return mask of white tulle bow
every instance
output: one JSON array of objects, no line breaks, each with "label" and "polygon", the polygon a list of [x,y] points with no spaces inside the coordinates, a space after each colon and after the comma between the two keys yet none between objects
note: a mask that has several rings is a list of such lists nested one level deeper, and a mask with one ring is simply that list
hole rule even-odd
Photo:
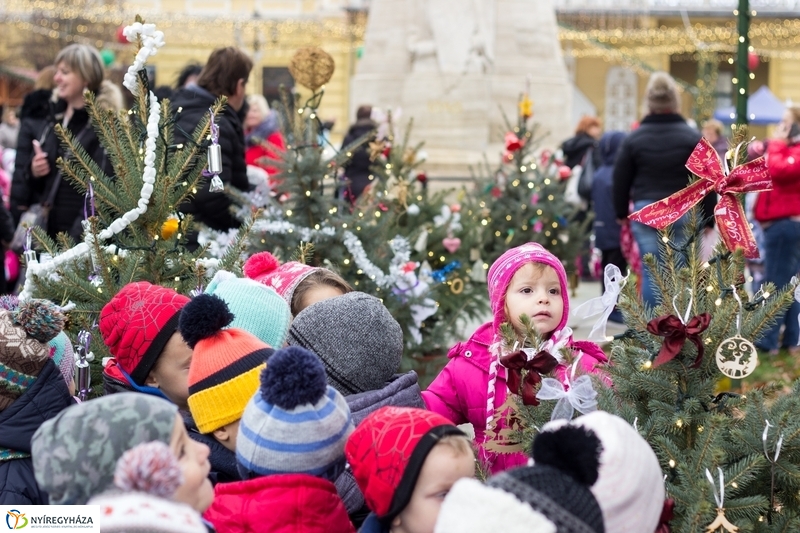
[{"label": "white tulle bow", "polygon": [[623,277],[619,268],[615,265],[610,264],[605,266],[604,275],[605,290],[602,296],[590,299],[573,310],[573,316],[585,319],[598,314],[602,314],[595,323],[587,339],[595,341],[606,341],[606,328],[609,317],[617,303],[622,289],[627,281],[627,276]]}]

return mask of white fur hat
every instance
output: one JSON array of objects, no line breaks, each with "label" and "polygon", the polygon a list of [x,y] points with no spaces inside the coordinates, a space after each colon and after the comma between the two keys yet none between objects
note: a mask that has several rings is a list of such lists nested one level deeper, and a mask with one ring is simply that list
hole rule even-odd
[{"label": "white fur hat", "polygon": [[[653,533],[658,525],[664,504],[665,494],[663,474],[656,456],[651,447],[628,422],[619,417],[603,411],[596,411],[573,420],[570,424],[582,426],[593,431],[601,441],[603,448],[600,458],[599,478],[591,489],[602,510],[606,533]],[[553,430],[568,422],[561,420],[545,424],[543,431]]]},{"label": "white fur hat", "polygon": [[541,513],[533,509],[530,505],[519,500],[512,494],[503,490],[485,485],[472,478],[463,478],[455,483],[442,504],[433,533],[482,533],[492,531],[503,531],[503,533],[557,533],[556,525]]}]

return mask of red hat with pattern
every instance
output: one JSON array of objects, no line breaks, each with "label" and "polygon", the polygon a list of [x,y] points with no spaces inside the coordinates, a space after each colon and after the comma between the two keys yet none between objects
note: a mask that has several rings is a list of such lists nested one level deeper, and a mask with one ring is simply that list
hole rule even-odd
[{"label": "red hat with pattern", "polygon": [[287,303],[291,308],[293,295],[296,288],[304,279],[320,268],[312,267],[296,261],[291,261],[281,265],[275,256],[268,252],[261,252],[251,256],[243,265],[243,272],[246,277],[262,283],[274,289]]},{"label": "red hat with pattern", "polygon": [[105,372],[117,378],[122,377],[113,375],[121,370],[137,384],[142,386],[172,335],[176,333],[181,309],[191,300],[187,297],[179,294],[172,289],[154,285],[148,282],[138,282],[125,285],[100,312],[99,329],[105,343],[114,359],[106,365]]},{"label": "red hat with pattern", "polygon": [[356,428],[345,445],[345,455],[357,483],[369,507],[384,524],[392,521],[408,504],[425,460],[432,448],[446,435],[466,435],[441,415],[423,409],[387,406],[371,413]]}]

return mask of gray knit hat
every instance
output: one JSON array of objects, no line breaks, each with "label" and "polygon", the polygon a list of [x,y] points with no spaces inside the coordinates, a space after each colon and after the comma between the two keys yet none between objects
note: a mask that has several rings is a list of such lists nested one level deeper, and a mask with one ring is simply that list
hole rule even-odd
[{"label": "gray knit hat", "polygon": [[32,457],[36,480],[40,487],[49,494],[51,505],[81,505],[86,503],[90,497],[100,494],[112,486],[117,462],[124,452],[143,442],[160,441],[169,445],[176,418],[177,407],[165,400],[153,396],[137,393],[121,393],[95,399],[70,407],[44,423],[35,433],[32,440]]},{"label": "gray knit hat", "polygon": [[312,351],[322,360],[328,377],[328,383],[344,395],[349,395],[382,388],[398,370],[402,359],[403,347],[402,329],[379,299],[361,292],[353,292],[318,302],[305,309],[296,316],[289,331],[288,344],[300,346]]}]

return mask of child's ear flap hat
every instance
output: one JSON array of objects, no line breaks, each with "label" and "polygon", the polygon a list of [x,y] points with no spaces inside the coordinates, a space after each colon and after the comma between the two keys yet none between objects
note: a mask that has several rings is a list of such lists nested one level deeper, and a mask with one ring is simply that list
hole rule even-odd
[{"label": "child's ear flap hat", "polygon": [[441,415],[420,409],[388,406],[381,408],[367,416],[359,425],[347,441],[345,453],[357,483],[363,494],[368,507],[376,514],[383,523],[390,523],[409,503],[426,458],[432,449],[444,436],[465,434]]},{"label": "child's ear flap hat", "polygon": [[501,324],[509,320],[505,312],[507,289],[515,273],[525,264],[534,262],[544,264],[553,268],[556,272],[560,283],[561,295],[563,302],[563,312],[561,321],[556,328],[556,331],[562,330],[566,325],[569,317],[569,306],[567,278],[565,268],[559,259],[538,243],[529,242],[523,245],[510,249],[500,256],[490,267],[487,278],[488,288],[493,316],[493,331],[499,332]]}]

